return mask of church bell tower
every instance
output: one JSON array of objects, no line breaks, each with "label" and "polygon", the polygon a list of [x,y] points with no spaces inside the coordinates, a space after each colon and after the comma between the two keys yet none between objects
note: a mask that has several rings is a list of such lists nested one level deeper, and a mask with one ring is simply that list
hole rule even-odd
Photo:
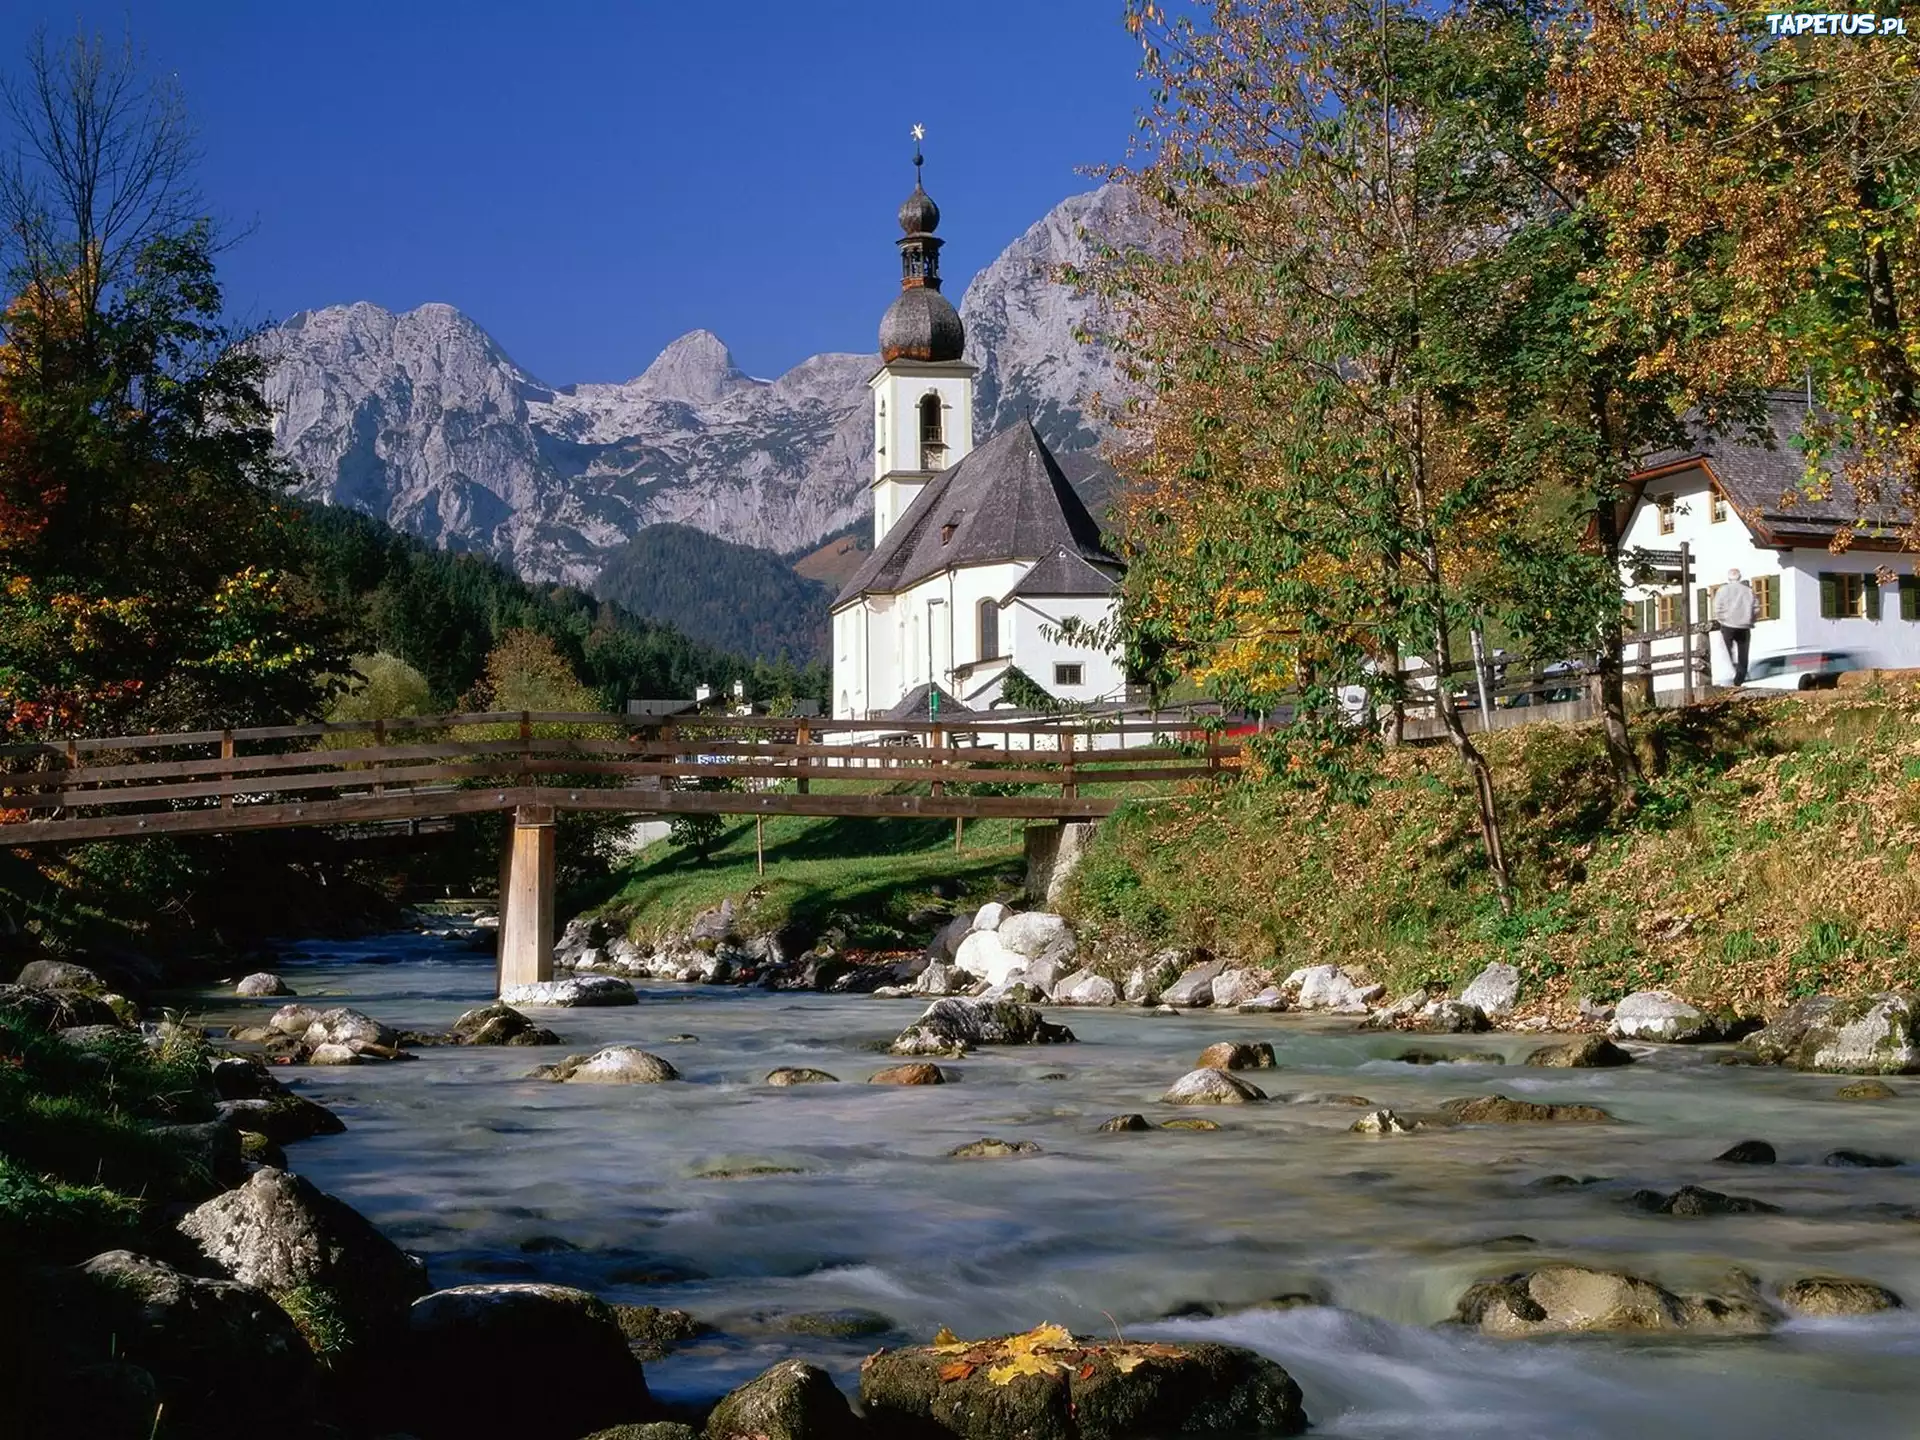
[{"label": "church bell tower", "polygon": [[879,544],[934,474],[959,461],[972,447],[974,366],[963,360],[965,329],[952,303],[942,293],[937,259],[943,242],[936,234],[940,212],[921,184],[923,128],[914,126],[916,185],[900,209],[901,291],[883,316],[879,331],[882,365],[869,382],[874,404],[875,444],[873,480],[875,545]]}]

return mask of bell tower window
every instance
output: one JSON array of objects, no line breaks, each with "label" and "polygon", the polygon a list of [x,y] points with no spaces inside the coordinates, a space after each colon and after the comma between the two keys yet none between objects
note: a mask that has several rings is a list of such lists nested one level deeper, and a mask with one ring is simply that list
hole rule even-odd
[{"label": "bell tower window", "polygon": [[878,403],[877,444],[877,453],[883,460],[887,453],[887,413],[886,400],[883,394]]},{"label": "bell tower window", "polygon": [[942,404],[938,393],[927,393],[918,403],[921,471],[937,471],[944,468],[947,447],[945,442]]}]

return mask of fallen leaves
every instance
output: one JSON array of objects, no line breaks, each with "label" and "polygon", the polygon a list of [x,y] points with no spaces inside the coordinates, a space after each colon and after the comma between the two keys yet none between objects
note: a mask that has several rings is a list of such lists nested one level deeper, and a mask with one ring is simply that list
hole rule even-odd
[{"label": "fallen leaves", "polygon": [[1176,1345],[1119,1341],[1107,1344],[1080,1342],[1063,1326],[1047,1323],[1020,1334],[974,1342],[962,1341],[943,1326],[928,1350],[937,1355],[957,1357],[938,1369],[938,1379],[945,1384],[965,1381],[984,1368],[988,1379],[997,1386],[1008,1386],[1024,1376],[1074,1375],[1081,1381],[1093,1379],[1103,1359],[1125,1376],[1153,1358],[1176,1358],[1182,1353]]}]

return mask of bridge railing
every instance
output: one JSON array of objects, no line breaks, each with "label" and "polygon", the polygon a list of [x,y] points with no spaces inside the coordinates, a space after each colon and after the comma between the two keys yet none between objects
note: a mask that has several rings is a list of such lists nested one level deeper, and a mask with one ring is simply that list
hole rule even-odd
[{"label": "bridge railing", "polygon": [[[711,792],[740,785],[806,794],[816,782],[925,783],[936,801],[967,798],[970,813],[1041,813],[1006,790],[1041,786],[1076,801],[1083,785],[1179,781],[1219,776],[1237,767],[1239,749],[1160,718],[1072,723],[1032,717],[962,724],[706,716],[657,719],[593,713],[524,711],[472,713],[105,737],[0,747],[0,843],[391,819],[482,811],[531,801],[579,809],[750,811],[800,808]],[[830,814],[838,808],[819,796],[810,809]]]}]

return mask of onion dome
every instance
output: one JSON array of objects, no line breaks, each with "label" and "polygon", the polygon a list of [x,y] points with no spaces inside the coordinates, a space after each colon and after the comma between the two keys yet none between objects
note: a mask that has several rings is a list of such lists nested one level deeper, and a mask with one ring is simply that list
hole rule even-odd
[{"label": "onion dome", "polygon": [[908,236],[929,234],[938,228],[940,213],[937,205],[917,182],[913,192],[899,209],[898,220],[901,230]]},{"label": "onion dome", "polygon": [[921,285],[904,289],[885,312],[878,332],[883,363],[902,358],[928,362],[954,361],[963,357],[965,338],[964,326],[954,306],[937,288]]}]

